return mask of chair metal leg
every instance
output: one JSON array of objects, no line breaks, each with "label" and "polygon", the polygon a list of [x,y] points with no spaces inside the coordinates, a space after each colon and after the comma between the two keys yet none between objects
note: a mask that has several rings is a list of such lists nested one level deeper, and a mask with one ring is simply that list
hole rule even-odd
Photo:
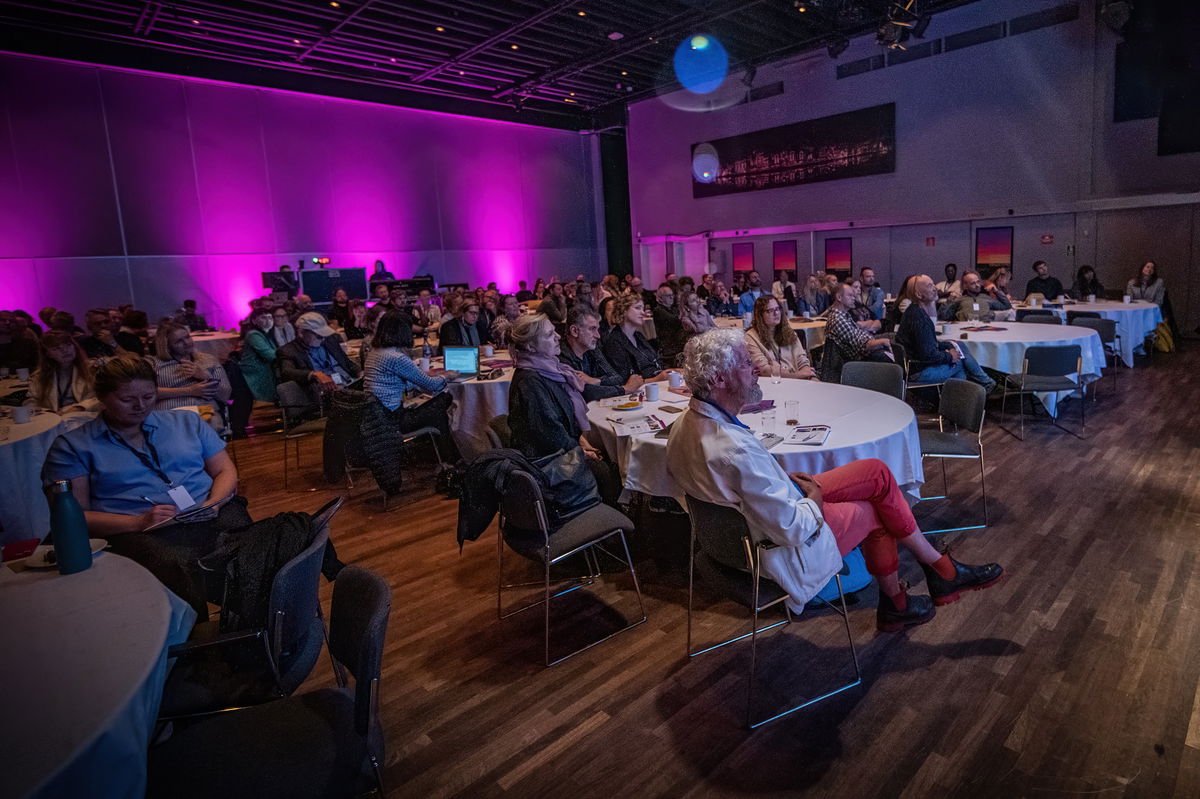
[{"label": "chair metal leg", "polygon": [[[928,535],[982,529],[987,528],[989,524],[987,507],[986,488],[984,481],[984,468],[982,446],[978,458],[980,466],[981,490],[983,494],[983,523],[957,527],[923,530],[924,535]],[[946,479],[946,463],[947,457],[937,456],[941,460],[944,480],[945,496],[939,497],[922,498],[923,500],[930,499],[948,498],[949,491]]]}]

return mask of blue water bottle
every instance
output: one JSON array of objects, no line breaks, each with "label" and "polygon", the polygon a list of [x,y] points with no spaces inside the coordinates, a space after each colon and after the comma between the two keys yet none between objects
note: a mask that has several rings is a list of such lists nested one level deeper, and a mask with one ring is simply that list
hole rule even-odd
[{"label": "blue water bottle", "polygon": [[54,481],[52,489],[50,523],[58,569],[64,575],[80,572],[89,568],[93,564],[86,520],[82,509],[72,492],[70,482],[66,480]]}]

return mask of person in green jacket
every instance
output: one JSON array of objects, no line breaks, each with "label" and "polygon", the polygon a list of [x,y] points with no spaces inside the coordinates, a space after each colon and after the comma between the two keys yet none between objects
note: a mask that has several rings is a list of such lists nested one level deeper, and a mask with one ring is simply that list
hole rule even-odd
[{"label": "person in green jacket", "polygon": [[275,367],[276,345],[268,333],[273,325],[272,312],[260,309],[255,311],[251,319],[251,325],[244,335],[240,365],[246,381],[255,399],[273,402],[277,400]]}]

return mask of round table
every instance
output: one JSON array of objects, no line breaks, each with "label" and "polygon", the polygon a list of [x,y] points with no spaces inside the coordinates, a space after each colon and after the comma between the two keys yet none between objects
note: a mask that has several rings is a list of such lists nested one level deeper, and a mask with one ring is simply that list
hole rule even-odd
[{"label": "round table", "polygon": [[[509,394],[514,368],[508,361],[507,350],[497,350],[493,357],[481,356],[481,368],[489,370],[491,364],[499,364],[505,373],[500,377],[489,380],[470,379],[466,381],[449,383],[448,390],[453,400],[449,415],[449,420],[451,431],[462,455],[469,459],[492,448],[487,435],[489,421],[497,415],[507,414],[509,406]],[[441,368],[442,358],[435,358],[432,365]]]},{"label": "round table", "polygon": [[[1013,322],[994,323],[989,326],[1005,329],[996,331],[970,331],[965,328],[981,326],[980,322],[950,323],[948,335],[940,336],[943,340],[953,340],[964,346],[980,365],[1007,374],[1018,374],[1022,372],[1025,352],[1030,346],[1043,346],[1080,345],[1082,360],[1082,382],[1086,383],[1098,379],[1105,362],[1104,348],[1098,333],[1090,328],[1075,326]],[[1055,394],[1037,394],[1049,413],[1055,414],[1059,396]],[[965,331],[967,339],[960,338]]]},{"label": "round table", "polygon": [[[1159,305],[1146,301],[1135,300],[1130,303],[1107,301],[1091,303],[1082,302],[1065,305],[1061,307],[1041,308],[1042,312],[1052,313],[1064,319],[1069,311],[1082,311],[1099,313],[1102,318],[1113,319],[1116,323],[1121,359],[1127,367],[1134,367],[1134,351],[1142,345],[1146,336],[1164,320]],[[1015,309],[1039,311],[1024,304],[1014,304]]]},{"label": "round table", "polygon": [[2,541],[12,542],[32,538],[44,538],[49,531],[49,507],[42,491],[41,470],[46,454],[62,428],[62,418],[53,412],[36,413],[28,424],[11,424],[8,440],[0,441],[0,474],[5,474],[5,488],[0,493],[0,521],[3,525]]},{"label": "round table", "polygon": [[[826,323],[825,319],[809,319],[802,317],[791,317],[788,324],[801,336],[805,349],[810,352],[824,344]],[[745,325],[742,317],[717,317],[713,320],[718,328],[729,329],[744,329]]]},{"label": "round table", "polygon": [[235,347],[239,337],[237,333],[218,331],[211,332],[198,332],[192,334],[192,340],[196,351],[206,353],[214,356],[223,364]]},{"label": "round table", "polygon": [[[759,379],[764,399],[775,400],[776,432],[786,437],[785,400],[800,401],[799,424],[804,425],[826,424],[832,427],[827,441],[820,447],[782,443],[769,450],[787,471],[820,472],[864,458],[879,458],[889,465],[902,489],[914,504],[920,497],[920,487],[924,480],[917,424],[912,408],[898,399],[881,393],[838,384],[786,379],[777,384]],[[675,487],[666,470],[666,441],[651,433],[618,437],[609,419],[639,419],[650,413],[671,424],[679,415],[660,410],[665,403],[686,410],[689,400],[668,391],[663,383],[659,402],[646,402],[642,411],[622,413],[611,407],[624,398],[589,403],[588,416],[594,435],[622,472],[624,488],[656,496],[677,496]],[[761,413],[742,414],[739,418],[754,430],[761,431]]]},{"label": "round table", "polygon": [[167,647],[185,640],[194,622],[196,612],[168,590],[142,566],[107,551],[96,556],[91,569],[64,577],[55,570],[8,572],[0,577],[0,685],[6,686],[0,737],[3,766],[0,770],[0,796],[46,796],[133,797],[145,792],[147,752],[167,671]]}]

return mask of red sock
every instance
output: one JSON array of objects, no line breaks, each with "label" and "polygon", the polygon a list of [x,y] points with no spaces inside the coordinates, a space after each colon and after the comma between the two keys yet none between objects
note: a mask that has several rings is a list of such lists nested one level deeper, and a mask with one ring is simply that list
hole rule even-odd
[{"label": "red sock", "polygon": [[954,563],[948,554],[942,554],[940,558],[930,565],[943,579],[949,580],[954,578],[956,574],[956,568]]},{"label": "red sock", "polygon": [[902,590],[897,594],[888,596],[896,610],[902,612],[907,609],[907,595],[906,591]]}]

